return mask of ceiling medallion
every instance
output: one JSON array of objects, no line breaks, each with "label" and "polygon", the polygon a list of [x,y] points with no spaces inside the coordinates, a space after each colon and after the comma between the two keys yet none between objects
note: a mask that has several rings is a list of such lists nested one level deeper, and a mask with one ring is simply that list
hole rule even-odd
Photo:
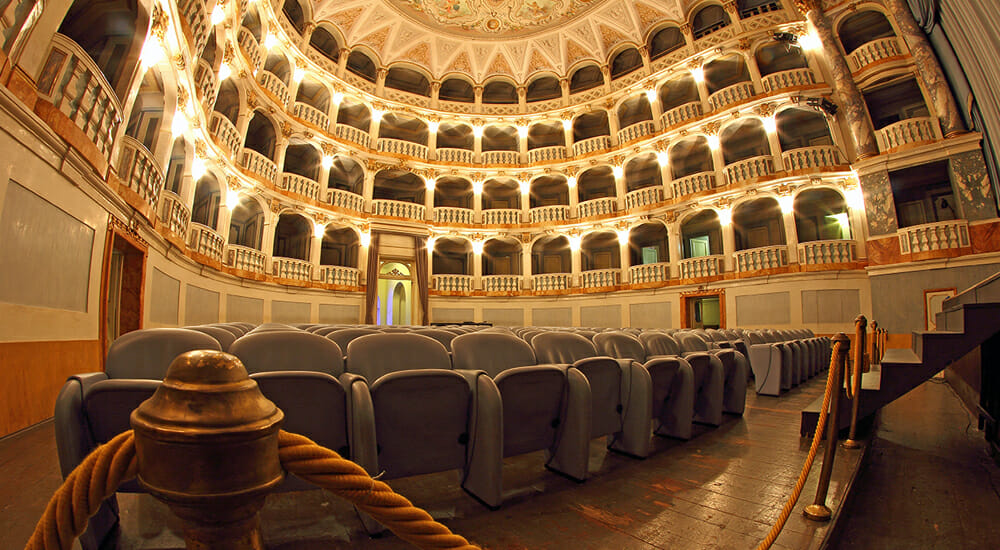
[{"label": "ceiling medallion", "polygon": [[552,25],[563,23],[587,11],[593,7],[604,3],[608,0],[387,0],[388,3],[407,15],[430,26],[463,36],[489,36],[499,38],[510,38],[512,33],[522,35],[541,30]]}]

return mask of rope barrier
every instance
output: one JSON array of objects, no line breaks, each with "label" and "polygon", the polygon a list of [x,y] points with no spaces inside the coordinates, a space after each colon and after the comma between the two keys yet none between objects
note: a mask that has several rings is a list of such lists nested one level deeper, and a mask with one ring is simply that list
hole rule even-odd
[{"label": "rope barrier", "polygon": [[[839,367],[837,360],[841,346],[841,342],[835,342],[832,350],[830,367],[824,396],[819,417],[809,452],[792,493],[784,506],[778,519],[763,541],[758,545],[756,550],[768,550],[779,535],[799,498],[809,474],[817,453],[827,419],[831,398],[835,385],[836,371]],[[836,442],[830,442],[827,444],[836,444]]]},{"label": "rope barrier", "polygon": [[[279,459],[285,469],[348,500],[386,526],[399,537],[424,550],[480,550],[461,536],[453,533],[445,526],[436,521],[425,511],[416,507],[406,498],[396,493],[385,483],[371,478],[359,465],[341,457],[335,452],[320,446],[303,436],[282,431],[279,435]],[[75,539],[86,529],[89,518],[95,514],[104,500],[113,495],[121,483],[137,476],[134,432],[130,430],[120,434],[107,443],[97,447],[73,470],[50,500],[24,550],[70,550]]]}]

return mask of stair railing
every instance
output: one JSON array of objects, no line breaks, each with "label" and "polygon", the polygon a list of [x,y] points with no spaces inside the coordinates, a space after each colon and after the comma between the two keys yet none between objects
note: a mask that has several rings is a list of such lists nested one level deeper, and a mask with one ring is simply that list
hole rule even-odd
[{"label": "stair railing", "polygon": [[859,315],[855,320],[856,329],[853,365],[845,369],[846,379],[846,395],[852,403],[851,420],[849,435],[842,445],[847,449],[859,449],[862,445],[856,438],[857,424],[861,390],[861,381],[862,373],[868,371],[866,354],[867,320],[863,315]]}]

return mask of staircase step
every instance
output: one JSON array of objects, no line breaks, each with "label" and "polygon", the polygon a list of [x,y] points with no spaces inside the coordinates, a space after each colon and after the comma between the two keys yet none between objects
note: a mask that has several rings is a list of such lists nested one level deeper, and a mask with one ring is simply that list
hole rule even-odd
[{"label": "staircase step", "polygon": [[969,304],[977,304],[993,302],[1000,302],[1000,271],[990,277],[965,290],[956,296],[945,301],[944,308],[949,308]]},{"label": "staircase step", "polygon": [[[881,386],[881,370],[873,370],[862,374],[861,385],[861,400],[859,408],[859,417],[863,418],[875,411],[864,406],[866,402],[876,402]],[[823,403],[823,396],[820,396],[804,408],[801,413],[800,428],[800,434],[804,437],[811,436],[815,429]],[[852,403],[842,393],[839,405],[838,422],[838,429],[844,429],[850,426],[850,420]]]},{"label": "staircase step", "polygon": [[882,365],[886,365],[887,363],[903,365],[917,365],[921,364],[921,360],[912,349],[906,348],[891,348],[886,350],[882,360]]}]

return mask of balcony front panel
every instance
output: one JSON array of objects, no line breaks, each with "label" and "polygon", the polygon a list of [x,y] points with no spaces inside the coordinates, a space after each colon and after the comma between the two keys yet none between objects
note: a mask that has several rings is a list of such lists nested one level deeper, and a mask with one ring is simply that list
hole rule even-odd
[{"label": "balcony front panel", "polygon": [[874,40],[859,47],[848,55],[852,71],[857,72],[876,62],[886,59],[902,55],[902,50],[897,37],[893,36]]},{"label": "balcony front panel", "polygon": [[489,166],[498,164],[511,165],[518,164],[520,155],[518,151],[486,151],[482,153],[482,164]]},{"label": "balcony front panel", "polygon": [[655,125],[652,120],[646,120],[631,125],[618,131],[618,141],[623,144],[649,136],[655,132]]},{"label": "balcony front panel", "polygon": [[474,210],[466,208],[456,207],[434,207],[433,211],[435,221],[439,223],[454,224],[472,224],[474,219]]},{"label": "balcony front panel", "polygon": [[533,113],[544,112],[560,108],[564,105],[561,97],[544,101],[531,102],[526,104],[526,112]]},{"label": "balcony front panel", "polygon": [[295,102],[293,110],[293,115],[297,118],[306,122],[313,126],[318,128],[323,131],[327,131],[329,124],[329,119],[327,114],[313,106],[303,102]]},{"label": "balcony front panel", "polygon": [[365,148],[370,148],[371,140],[369,132],[354,127],[347,124],[338,123],[335,130],[336,136],[341,139],[352,142]]},{"label": "balcony front panel", "polygon": [[166,225],[170,232],[183,238],[187,233],[188,224],[190,219],[190,212],[188,208],[175,193],[165,190],[161,193],[160,200],[160,213],[159,217],[160,221]]},{"label": "balcony front panel", "polygon": [[319,194],[319,184],[315,181],[306,177],[297,174],[285,172],[281,176],[279,188],[285,191],[298,194],[314,200],[318,200]]},{"label": "balcony front panel", "polygon": [[905,145],[931,142],[938,139],[933,127],[937,124],[936,119],[930,117],[916,117],[902,120],[878,130],[877,135],[881,152],[886,152]]},{"label": "balcony front panel", "polygon": [[431,278],[434,289],[438,291],[449,292],[472,292],[474,285],[474,277],[470,275],[444,274],[434,274]]},{"label": "balcony front panel", "polygon": [[311,262],[293,258],[275,257],[272,260],[272,275],[278,278],[288,279],[302,281],[310,281],[312,273],[313,266]]},{"label": "balcony front panel", "polygon": [[762,77],[762,83],[765,94],[781,90],[812,85],[816,83],[815,74],[808,68],[798,68],[774,73]]},{"label": "balcony front panel", "polygon": [[629,267],[630,284],[638,284],[658,282],[664,282],[670,280],[670,266],[669,262],[660,262],[633,266]]},{"label": "balcony front panel", "polygon": [[556,145],[558,146],[552,146],[539,148],[528,151],[528,163],[548,162],[564,160],[566,157],[566,147]]},{"label": "balcony front panel", "polygon": [[192,51],[194,56],[199,56],[207,41],[211,24],[208,10],[204,0],[177,0],[176,4],[179,13],[184,20],[192,38]]},{"label": "balcony front panel", "polygon": [[377,141],[377,147],[378,151],[411,157],[421,159],[427,159],[428,146],[408,141],[391,138],[379,138]]},{"label": "balcony front panel", "polygon": [[573,145],[573,152],[574,156],[581,156],[600,151],[609,150],[612,146],[610,136],[602,135],[575,142]]},{"label": "balcony front panel", "polygon": [[472,164],[474,157],[474,151],[466,149],[454,148],[437,148],[436,151],[437,160],[444,162],[453,163]]},{"label": "balcony front panel", "polygon": [[209,128],[210,134],[214,137],[216,141],[225,151],[228,155],[232,155],[240,150],[241,137],[232,122],[225,116],[218,112],[212,112]]},{"label": "balcony front panel", "polygon": [[602,84],[593,88],[575,93],[569,96],[569,105],[581,105],[593,100],[602,98],[605,94],[606,90]]},{"label": "balcony front panel", "polygon": [[617,208],[617,199],[614,197],[603,197],[582,202],[578,204],[578,217],[583,218],[594,216],[601,216],[614,214]]},{"label": "balcony front panel", "polygon": [[567,205],[552,205],[532,208],[529,211],[531,223],[542,223],[566,221],[569,217],[569,211],[570,207]]},{"label": "balcony front panel", "polygon": [[715,188],[717,183],[715,171],[709,171],[694,174],[673,180],[671,183],[674,197],[680,197],[691,194],[710,190]]},{"label": "balcony front panel", "polygon": [[306,57],[331,74],[337,75],[338,71],[338,64],[320,52],[310,45],[305,47]]},{"label": "balcony front panel", "polygon": [[642,80],[647,76],[647,72],[641,68],[638,68],[627,74],[621,76],[615,79],[611,83],[611,90],[614,92],[628,87]]},{"label": "balcony front panel", "polygon": [[218,82],[217,75],[210,64],[203,59],[199,59],[195,72],[194,78],[198,97],[201,101],[203,109],[210,110],[216,99],[216,94]]},{"label": "balcony front panel", "polygon": [[699,117],[703,115],[703,107],[701,101],[692,101],[671,109],[661,115],[661,124],[668,128]]},{"label": "balcony front panel", "polygon": [[682,61],[691,55],[691,51],[687,45],[679,47],[675,50],[652,60],[650,66],[651,73],[654,73],[671,66]]},{"label": "balcony front panel", "polygon": [[277,76],[267,70],[263,70],[258,73],[257,80],[260,85],[275,98],[282,108],[287,105],[289,101],[289,92],[286,84]]},{"label": "balcony front panel", "polygon": [[737,272],[744,272],[780,268],[788,265],[787,249],[787,245],[774,245],[738,251],[734,253],[734,261]]},{"label": "balcony front panel", "polygon": [[482,277],[483,289],[488,292],[516,292],[520,290],[522,278],[520,275],[485,275]]},{"label": "balcony front panel", "polygon": [[951,220],[901,228],[897,232],[902,253],[907,254],[965,248],[971,246],[967,220]]},{"label": "balcony front panel", "polygon": [[431,107],[431,97],[411,93],[393,88],[385,87],[383,91],[383,96],[387,99],[408,105],[427,108]]},{"label": "balcony front panel", "polygon": [[842,165],[841,158],[838,149],[833,146],[815,146],[813,147],[805,147],[791,150],[781,153],[785,171],[821,170]]},{"label": "balcony front panel", "polygon": [[118,176],[131,190],[135,192],[146,205],[154,207],[157,203],[165,181],[161,170],[152,155],[144,145],[137,140],[129,136],[123,136],[121,143],[121,154],[118,167]]},{"label": "balcony front panel", "polygon": [[471,114],[475,112],[475,104],[473,103],[448,101],[446,100],[439,100],[438,103],[439,109],[454,113],[467,114]]},{"label": "balcony front panel", "polygon": [[238,42],[240,49],[243,53],[252,71],[256,72],[261,68],[263,59],[260,45],[249,30],[245,27],[241,27],[238,32]]},{"label": "balcony front panel", "polygon": [[655,204],[663,200],[662,186],[654,185],[631,191],[627,193],[625,199],[625,205],[626,209],[633,209]]},{"label": "balcony front panel", "polygon": [[609,269],[588,270],[581,273],[582,286],[585,288],[599,288],[616,286],[620,284],[621,270],[617,268]]},{"label": "balcony front panel", "polygon": [[725,167],[728,183],[731,185],[757,178],[770,175],[774,173],[773,157],[769,155],[763,156],[753,157],[727,165]]},{"label": "balcony front panel", "polygon": [[344,190],[338,189],[327,189],[327,202],[334,206],[351,210],[361,213],[365,211],[364,204],[364,197],[360,195]]},{"label": "balcony front panel", "polygon": [[360,269],[341,266],[321,265],[319,269],[319,279],[322,283],[346,286],[359,286],[359,279]]},{"label": "balcony front panel", "polygon": [[710,105],[713,110],[718,110],[737,103],[750,99],[756,95],[752,81],[744,81],[724,88],[710,95],[708,99]]},{"label": "balcony front panel", "polygon": [[489,225],[512,225],[520,223],[521,210],[517,209],[490,209],[482,211],[483,223]]},{"label": "balcony front panel", "polygon": [[380,216],[385,216],[415,220],[425,220],[425,206],[418,204],[409,202],[384,199],[376,199],[372,201],[373,209],[373,214]]},{"label": "balcony front panel", "polygon": [[531,276],[532,286],[532,290],[539,291],[566,290],[571,287],[571,274],[567,273],[551,273],[547,274],[539,274]]},{"label": "balcony front panel", "polygon": [[270,158],[252,149],[243,147],[241,157],[241,164],[245,169],[265,182],[274,183],[277,175],[277,166]]},{"label": "balcony front panel", "polygon": [[716,276],[720,275],[723,271],[724,259],[724,255],[710,255],[700,257],[683,259],[678,262],[678,269],[680,278],[687,279]]},{"label": "balcony front panel", "polygon": [[230,244],[226,246],[226,264],[236,269],[261,274],[265,273],[265,268],[267,257],[263,252],[253,248],[237,245]]},{"label": "balcony front panel", "polygon": [[196,223],[190,223],[190,233],[188,239],[188,248],[197,253],[207,257],[215,261],[222,261],[224,246],[224,239],[214,230],[202,224]]},{"label": "balcony front panel", "polygon": [[355,74],[348,70],[343,73],[343,80],[353,87],[373,95],[376,89],[375,83],[370,81]]},{"label": "balcony front panel", "polygon": [[798,260],[800,264],[811,265],[836,264],[854,262],[856,258],[856,243],[852,240],[820,240],[798,243]]}]

